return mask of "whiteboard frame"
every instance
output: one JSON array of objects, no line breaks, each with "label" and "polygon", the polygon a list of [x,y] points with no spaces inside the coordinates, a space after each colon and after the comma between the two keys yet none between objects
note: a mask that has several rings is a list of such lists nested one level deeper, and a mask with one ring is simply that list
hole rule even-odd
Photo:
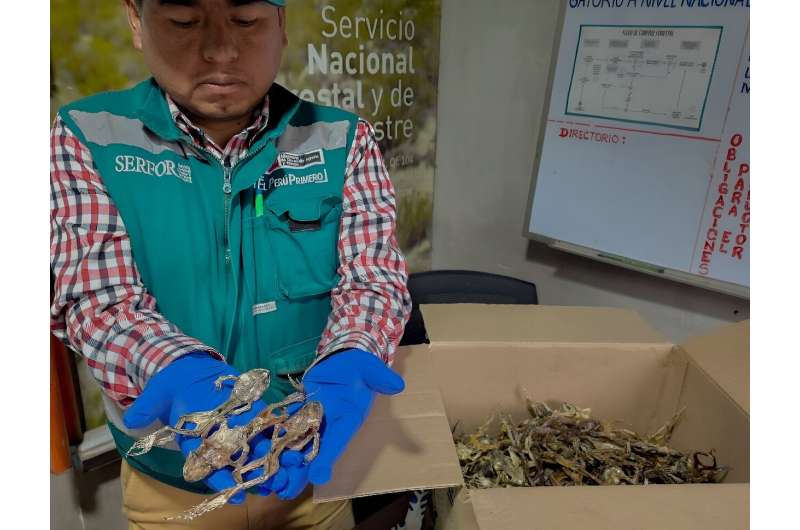
[{"label": "whiteboard frame", "polygon": [[548,83],[543,104],[539,127],[540,132],[535,151],[530,188],[525,217],[525,223],[522,234],[525,238],[543,243],[552,248],[608,264],[666,279],[749,300],[751,291],[749,287],[702,276],[620,256],[599,250],[559,240],[530,231],[531,220],[535,193],[542,154],[546,125],[548,119],[554,79],[561,43],[567,3],[563,2],[560,6],[557,21],[558,30],[554,34],[554,42],[548,75]]}]

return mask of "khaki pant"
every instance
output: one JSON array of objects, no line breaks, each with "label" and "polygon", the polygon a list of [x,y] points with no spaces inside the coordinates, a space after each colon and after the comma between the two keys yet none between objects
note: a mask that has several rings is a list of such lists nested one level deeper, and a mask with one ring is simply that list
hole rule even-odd
[{"label": "khaki pant", "polygon": [[295,500],[283,501],[272,495],[268,497],[248,494],[245,502],[240,505],[227,505],[191,521],[164,521],[162,517],[178,514],[202,501],[207,497],[167,485],[132,468],[123,460],[121,466],[121,479],[123,510],[129,521],[129,530],[180,530],[189,529],[262,530],[281,529],[294,530],[309,529],[332,530],[348,530],[355,527],[350,502],[346,501],[312,504],[311,487]]}]

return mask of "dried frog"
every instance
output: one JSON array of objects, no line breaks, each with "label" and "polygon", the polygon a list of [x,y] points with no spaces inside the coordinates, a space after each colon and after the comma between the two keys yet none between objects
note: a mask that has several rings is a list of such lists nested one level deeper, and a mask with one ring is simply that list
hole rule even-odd
[{"label": "dried frog", "polygon": [[261,397],[268,387],[270,382],[270,372],[265,369],[252,369],[238,376],[231,375],[219,377],[215,382],[215,388],[220,391],[224,382],[230,380],[234,381],[233,388],[229,397],[226,401],[212,410],[193,413],[181,416],[175,426],[165,426],[136,441],[127,452],[127,456],[138,456],[146,453],[156,446],[162,446],[174,440],[177,434],[189,437],[200,437],[204,439],[229,416],[239,414],[251,409],[253,403]]},{"label": "dried frog", "polygon": [[499,426],[492,429],[493,418],[473,432],[456,437],[456,449],[467,486],[475,488],[523,486],[604,485],[665,483],[670,484],[721,482],[729,469],[718,465],[713,451],[681,453],[667,445],[683,411],[677,414],[661,428],[649,436],[643,437],[614,423],[602,422],[591,417],[591,411],[566,403],[555,409],[528,399],[527,408],[530,417],[516,424],[509,416],[499,416]]},{"label": "dried frog", "polygon": [[[321,403],[317,401],[308,401],[296,412],[283,422],[274,426],[270,452],[265,456],[235,468],[233,474],[237,485],[221,492],[213,498],[207,499],[183,513],[173,517],[166,517],[165,520],[192,520],[225,505],[235,494],[263,483],[273,476],[279,470],[279,457],[284,449],[301,450],[311,443],[313,448],[304,456],[306,463],[311,462],[318,452],[320,435],[319,430],[323,416],[323,409]],[[264,469],[262,474],[251,480],[244,480],[244,474],[260,468]],[[302,396],[302,394],[293,395],[291,396]]]}]

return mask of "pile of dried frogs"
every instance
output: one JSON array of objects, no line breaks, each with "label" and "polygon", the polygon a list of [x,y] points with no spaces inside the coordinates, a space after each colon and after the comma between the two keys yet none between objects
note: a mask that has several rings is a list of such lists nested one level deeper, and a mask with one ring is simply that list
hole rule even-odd
[{"label": "pile of dried frogs", "polygon": [[728,467],[718,466],[713,451],[683,453],[666,446],[683,411],[679,412],[665,425],[650,436],[643,437],[633,431],[594,419],[590,415],[591,411],[567,404],[555,409],[529,399],[526,406],[531,417],[515,425],[510,416],[499,417],[499,428],[494,425],[494,416],[475,432],[456,437],[456,447],[466,484],[471,488],[586,485],[715,483],[723,480],[728,471]]},{"label": "pile of dried frogs", "polygon": [[[216,470],[229,466],[233,468],[234,486],[176,516],[165,517],[168,520],[180,519],[191,520],[224,505],[237,493],[265,482],[278,471],[280,454],[284,449],[301,450],[311,444],[311,449],[305,457],[306,462],[313,460],[319,450],[319,431],[323,414],[322,404],[317,401],[307,401],[307,397],[300,387],[283,401],[268,406],[246,425],[229,427],[228,420],[231,416],[248,411],[267,389],[270,382],[269,370],[255,369],[238,376],[223,376],[214,381],[218,391],[226,381],[234,381],[229,399],[214,409],[182,416],[174,427],[166,426],[136,441],[127,454],[133,456],[144,454],[155,446],[163,446],[174,440],[177,435],[200,438],[202,444],[187,457],[183,469],[184,478],[191,482],[202,480]],[[271,438],[271,448],[268,454],[247,463],[251,441],[261,433]],[[244,474],[261,468],[262,474],[255,479],[247,480]],[[289,414],[288,407],[293,404],[303,405],[293,414]]]}]

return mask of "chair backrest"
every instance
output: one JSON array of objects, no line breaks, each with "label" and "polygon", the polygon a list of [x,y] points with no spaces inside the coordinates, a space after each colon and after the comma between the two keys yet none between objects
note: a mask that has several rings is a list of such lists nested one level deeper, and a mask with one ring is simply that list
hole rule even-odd
[{"label": "chair backrest", "polygon": [[404,331],[400,345],[424,344],[429,342],[419,308],[419,304],[436,303],[440,304],[451,303],[519,304],[538,304],[538,298],[535,284],[514,278],[495,274],[474,271],[456,270],[442,270],[410,274],[408,285],[413,304],[412,313]]}]

